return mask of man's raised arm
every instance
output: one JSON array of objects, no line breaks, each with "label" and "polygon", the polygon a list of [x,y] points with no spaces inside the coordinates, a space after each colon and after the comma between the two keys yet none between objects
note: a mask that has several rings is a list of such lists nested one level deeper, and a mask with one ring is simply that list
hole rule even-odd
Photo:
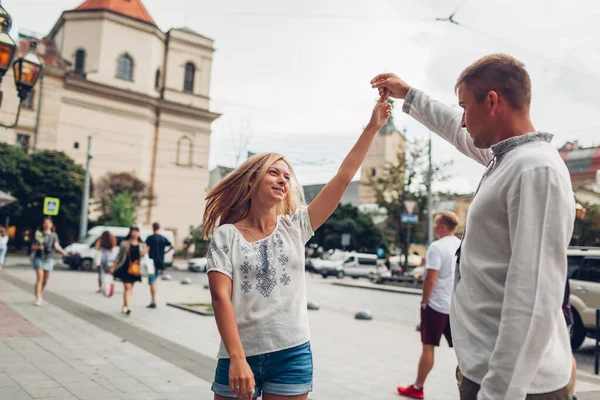
[{"label": "man's raised arm", "polygon": [[483,165],[487,165],[493,156],[491,149],[480,149],[476,147],[466,129],[462,128],[462,113],[445,104],[432,99],[424,93],[408,85],[394,74],[386,73],[377,76],[371,81],[372,87],[377,88],[380,96],[386,99],[390,97],[404,99],[403,111],[453,145],[462,153]]}]

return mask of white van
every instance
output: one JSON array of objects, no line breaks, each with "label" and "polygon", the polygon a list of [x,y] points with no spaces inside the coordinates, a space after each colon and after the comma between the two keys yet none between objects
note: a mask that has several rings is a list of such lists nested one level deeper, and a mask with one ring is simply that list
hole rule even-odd
[{"label": "white van", "polygon": [[[93,270],[95,268],[93,261],[96,253],[95,244],[104,231],[108,231],[117,238],[117,246],[128,234],[131,228],[108,226],[95,226],[88,231],[86,236],[83,241],[70,244],[64,250],[69,254],[63,258],[63,262],[68,265],[72,269]],[[175,251],[172,249],[165,253],[165,266],[172,266]],[[162,230],[158,232],[173,244],[175,241],[174,233],[169,230]],[[154,232],[148,229],[140,229],[140,239],[144,241]]]},{"label": "white van", "polygon": [[377,276],[378,272],[381,267],[385,268],[385,261],[378,258],[376,254],[358,253],[347,253],[343,265],[344,276],[349,276],[356,279],[357,278],[364,277],[373,279]]}]

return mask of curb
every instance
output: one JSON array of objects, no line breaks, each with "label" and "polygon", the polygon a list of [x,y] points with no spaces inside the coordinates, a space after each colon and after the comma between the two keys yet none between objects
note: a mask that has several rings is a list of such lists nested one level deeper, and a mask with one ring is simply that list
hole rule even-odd
[{"label": "curb", "polygon": [[331,282],[330,285],[333,285],[347,287],[362,289],[371,290],[381,291],[393,293],[398,293],[414,295],[421,296],[423,291],[419,289],[414,289],[398,287],[394,286],[392,287],[388,286],[384,286],[381,284],[377,286],[369,286],[360,284],[356,284],[345,282]]},{"label": "curb", "polygon": [[167,306],[169,306],[183,310],[204,316],[214,316],[214,313],[201,311],[178,303],[172,303],[166,302]]}]

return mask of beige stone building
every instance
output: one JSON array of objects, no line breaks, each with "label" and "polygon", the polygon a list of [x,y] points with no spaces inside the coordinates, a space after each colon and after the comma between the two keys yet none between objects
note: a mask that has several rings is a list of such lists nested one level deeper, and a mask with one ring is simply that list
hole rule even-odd
[{"label": "beige stone building", "polygon": [[[376,135],[365,160],[361,167],[361,175],[360,184],[358,188],[359,204],[372,204],[376,202],[375,194],[373,190],[364,183],[368,183],[370,178],[377,178],[378,174],[382,174],[384,167],[388,164],[398,165],[398,159],[397,154],[400,153],[404,154],[405,150],[405,139],[403,135],[394,125],[393,117],[391,116],[384,127]],[[398,196],[400,193],[390,193],[389,196]]]},{"label": "beige stone building", "polygon": [[[209,109],[209,94],[212,58],[214,50],[213,41],[187,28],[174,29],[164,32],[159,29],[140,0],[87,0],[75,9],[64,12],[46,37],[38,41],[37,53],[45,64],[45,74],[23,106],[19,124],[13,129],[0,129],[0,141],[18,144],[29,150],[48,149],[63,151],[77,162],[85,166],[88,134],[92,136],[92,159],[90,167],[92,178],[97,179],[108,172],[132,171],[150,186],[157,197],[155,205],[143,204],[137,222],[144,227],[157,220],[166,228],[174,230],[179,244],[185,238],[190,225],[200,224],[203,212],[205,191],[209,183],[208,163],[211,123],[220,116]],[[5,125],[13,120],[17,107],[17,97],[11,95],[12,76],[8,73],[4,80],[5,95],[0,117]],[[20,37],[19,52],[27,52],[32,38]]]}]

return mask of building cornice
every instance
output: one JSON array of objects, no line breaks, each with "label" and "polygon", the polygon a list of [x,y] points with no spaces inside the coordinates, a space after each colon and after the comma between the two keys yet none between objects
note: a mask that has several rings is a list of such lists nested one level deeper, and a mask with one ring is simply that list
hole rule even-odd
[{"label": "building cornice", "polygon": [[221,114],[215,113],[208,110],[157,98],[144,94],[128,90],[117,88],[103,84],[83,79],[68,72],[65,76],[64,84],[66,89],[85,92],[113,100],[150,108],[157,109],[161,112],[184,117],[200,119],[209,123],[217,119]]}]

